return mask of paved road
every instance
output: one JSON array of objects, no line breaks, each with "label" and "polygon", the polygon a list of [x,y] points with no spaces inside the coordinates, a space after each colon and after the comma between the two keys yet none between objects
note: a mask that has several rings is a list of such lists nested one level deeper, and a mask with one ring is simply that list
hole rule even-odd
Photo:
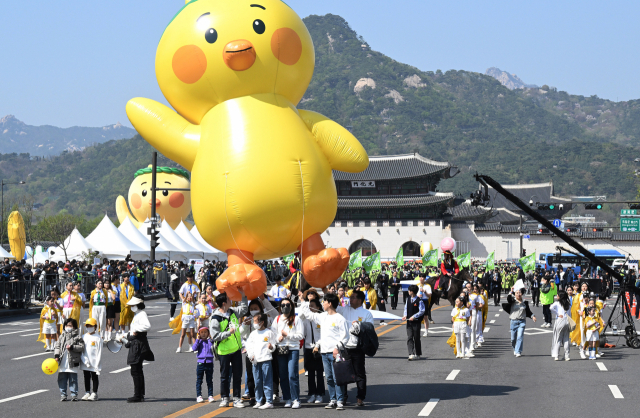
[{"label": "paved road", "polygon": [[[633,403],[640,394],[635,373],[640,363],[640,352],[623,346],[623,340],[618,341],[618,347],[606,351],[605,357],[596,361],[581,360],[574,350],[571,362],[555,361],[550,357],[551,332],[529,321],[526,333],[523,358],[515,358],[510,345],[507,315],[491,305],[485,336],[486,343],[476,351],[475,359],[457,360],[445,342],[450,335],[449,307],[443,307],[432,313],[436,322],[427,338],[422,339],[426,360],[407,362],[405,326],[398,321],[378,329],[381,344],[377,357],[367,359],[369,383],[366,409],[347,408],[350,416],[375,417],[415,417],[420,416],[445,417],[508,417],[516,415],[524,417],[556,417],[561,414],[592,416],[616,412],[637,417],[637,409]],[[52,355],[42,353],[40,343],[36,343],[38,323],[35,315],[0,321],[0,363],[2,367],[2,383],[0,387],[0,410],[3,416],[29,417],[46,412],[48,416],[81,415],[95,415],[97,409],[139,417],[180,417],[184,418],[257,416],[266,417],[280,417],[284,414],[304,414],[308,417],[330,416],[340,412],[325,410],[323,405],[304,405],[300,411],[276,409],[268,411],[219,409],[216,404],[195,404],[195,360],[192,354],[176,354],[177,338],[168,331],[168,304],[150,303],[148,310],[153,330],[149,339],[157,361],[145,367],[148,400],[143,404],[127,404],[123,401],[132,394],[132,382],[126,366],[126,353],[112,354],[105,350],[103,357],[103,371],[100,377],[99,403],[60,403],[55,375],[46,377],[41,371],[41,362]],[[306,378],[301,374],[301,394],[306,398]],[[219,375],[217,369],[214,376],[215,394],[219,393]],[[355,386],[350,385],[349,400],[355,400]],[[80,394],[83,395],[83,378],[79,376]],[[533,308],[538,318],[542,318],[541,308]]]}]

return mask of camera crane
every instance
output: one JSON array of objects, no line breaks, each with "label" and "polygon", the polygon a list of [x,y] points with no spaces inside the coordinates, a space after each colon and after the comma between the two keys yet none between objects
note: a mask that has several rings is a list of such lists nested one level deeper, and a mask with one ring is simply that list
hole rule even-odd
[{"label": "camera crane", "polygon": [[532,218],[537,221],[554,234],[570,246],[574,248],[585,258],[589,260],[591,264],[599,267],[608,273],[613,278],[617,279],[620,284],[620,291],[609,318],[602,333],[604,335],[607,328],[611,326],[611,321],[616,308],[621,302],[622,315],[627,324],[624,335],[627,341],[627,345],[633,348],[640,348],[640,341],[638,338],[630,307],[626,299],[623,295],[627,292],[634,292],[640,296],[640,290],[636,290],[634,284],[629,283],[622,275],[590,252],[580,244],[550,222],[506,189],[499,183],[487,175],[481,175],[476,173],[474,177],[480,184],[480,189],[471,195],[472,206],[484,206],[489,203],[490,199],[488,188],[491,187]]}]

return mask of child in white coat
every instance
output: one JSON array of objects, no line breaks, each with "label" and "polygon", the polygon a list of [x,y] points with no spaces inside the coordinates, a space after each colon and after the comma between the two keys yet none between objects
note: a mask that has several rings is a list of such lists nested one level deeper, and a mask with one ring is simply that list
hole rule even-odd
[{"label": "child in white coat", "polygon": [[[84,350],[81,356],[81,368],[84,374],[85,394],[82,398],[83,401],[98,401],[98,395],[99,377],[101,369],[101,357],[103,341],[100,335],[96,333],[97,322],[95,318],[90,318],[85,323],[86,332],[83,337],[84,343]],[[93,383],[93,391],[91,391],[91,383]]]},{"label": "child in white coat", "polygon": [[273,409],[272,399],[273,393],[272,354],[275,349],[277,342],[275,334],[271,329],[267,328],[268,322],[268,318],[266,314],[258,314],[253,317],[253,326],[254,330],[250,335],[246,342],[247,357],[253,365],[253,373],[255,384],[256,403],[253,408],[256,409]]}]

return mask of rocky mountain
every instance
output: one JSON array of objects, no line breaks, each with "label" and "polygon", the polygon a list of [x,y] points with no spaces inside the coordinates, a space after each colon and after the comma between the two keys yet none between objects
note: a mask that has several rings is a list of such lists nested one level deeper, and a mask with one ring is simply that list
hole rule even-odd
[{"label": "rocky mountain", "polygon": [[136,134],[135,130],[124,126],[119,123],[102,127],[80,127],[60,128],[47,125],[37,126],[27,125],[12,115],[8,115],[0,119],[0,149],[2,153],[27,153],[40,156],[56,155],[66,150],[71,151],[81,150],[91,145],[108,141],[114,139],[121,139],[130,138]]},{"label": "rocky mountain", "polygon": [[504,86],[511,90],[517,89],[532,88],[537,88],[536,85],[525,84],[517,75],[508,73],[505,71],[503,71],[496,67],[491,67],[486,70],[484,74],[492,77],[496,79]]}]

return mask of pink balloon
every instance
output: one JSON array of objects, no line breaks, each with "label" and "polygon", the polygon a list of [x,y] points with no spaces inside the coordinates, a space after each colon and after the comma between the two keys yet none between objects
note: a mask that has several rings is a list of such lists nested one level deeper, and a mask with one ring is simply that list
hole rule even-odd
[{"label": "pink balloon", "polygon": [[454,251],[456,246],[455,240],[449,237],[442,239],[440,247],[443,252],[446,251]]}]

